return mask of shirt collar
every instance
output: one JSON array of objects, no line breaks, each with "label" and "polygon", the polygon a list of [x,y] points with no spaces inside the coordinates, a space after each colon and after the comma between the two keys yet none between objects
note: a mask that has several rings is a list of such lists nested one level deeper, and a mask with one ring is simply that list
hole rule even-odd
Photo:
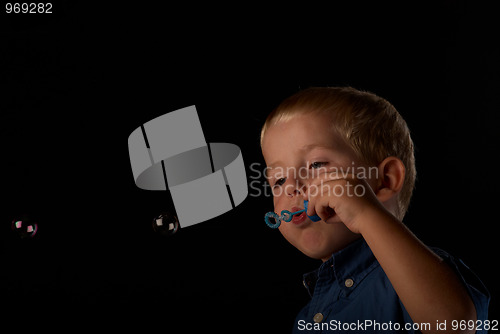
[{"label": "shirt collar", "polygon": [[304,275],[304,285],[312,297],[317,280],[324,277],[330,278],[336,281],[341,289],[341,293],[345,296],[354,290],[359,284],[378,264],[372,252],[362,237],[341,250],[335,253],[315,271],[308,273]]}]

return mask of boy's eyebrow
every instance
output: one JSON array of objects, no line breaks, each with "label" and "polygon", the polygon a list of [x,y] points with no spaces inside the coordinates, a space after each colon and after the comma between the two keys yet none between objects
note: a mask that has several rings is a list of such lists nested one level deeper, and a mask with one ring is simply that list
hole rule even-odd
[{"label": "boy's eyebrow", "polygon": [[302,146],[300,150],[303,151],[307,151],[316,148],[331,149],[332,147],[330,146],[318,144],[310,144]]}]

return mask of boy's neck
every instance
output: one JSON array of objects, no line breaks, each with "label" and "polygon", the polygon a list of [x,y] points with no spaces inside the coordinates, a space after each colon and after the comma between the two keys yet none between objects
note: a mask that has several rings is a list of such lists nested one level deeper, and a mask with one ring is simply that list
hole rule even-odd
[{"label": "boy's neck", "polygon": [[330,255],[326,257],[321,259],[323,263],[329,260],[333,254],[334,254],[344,249],[350,245],[354,242],[358,240],[362,237],[360,234],[353,234],[353,238],[347,239],[336,247],[335,247],[333,251]]}]

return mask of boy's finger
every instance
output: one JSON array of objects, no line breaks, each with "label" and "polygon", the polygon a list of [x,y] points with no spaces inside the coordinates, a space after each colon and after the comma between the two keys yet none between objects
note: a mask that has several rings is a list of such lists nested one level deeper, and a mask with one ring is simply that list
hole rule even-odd
[{"label": "boy's finger", "polygon": [[330,207],[327,205],[328,206],[323,206],[317,211],[317,215],[321,217],[321,219],[325,222],[335,214],[335,210]]},{"label": "boy's finger", "polygon": [[316,214],[315,207],[315,199],[311,199],[311,197],[308,201],[306,213],[307,216],[312,216]]}]

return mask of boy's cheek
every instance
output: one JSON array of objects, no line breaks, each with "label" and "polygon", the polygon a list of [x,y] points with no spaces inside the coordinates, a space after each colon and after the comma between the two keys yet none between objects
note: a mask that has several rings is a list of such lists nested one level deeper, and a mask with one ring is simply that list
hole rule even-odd
[{"label": "boy's cheek", "polygon": [[280,195],[278,196],[273,196],[273,203],[275,211],[275,213],[277,209],[282,207],[283,206],[283,202],[284,196]]},{"label": "boy's cheek", "polygon": [[289,224],[281,224],[279,228],[278,229],[284,238],[291,244],[296,247],[298,246],[297,241],[296,242],[297,237],[294,233],[293,229],[291,228]]}]

